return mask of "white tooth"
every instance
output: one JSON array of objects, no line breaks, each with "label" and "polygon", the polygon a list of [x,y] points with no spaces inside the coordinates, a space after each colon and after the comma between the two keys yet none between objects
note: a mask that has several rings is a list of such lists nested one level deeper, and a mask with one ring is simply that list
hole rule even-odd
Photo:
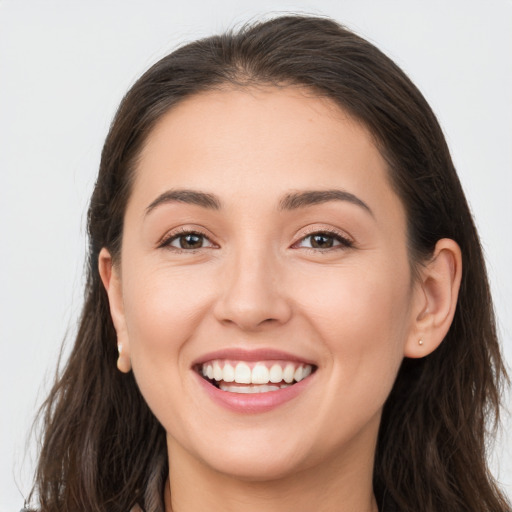
[{"label": "white tooth", "polygon": [[[226,385],[222,383],[220,385],[220,389],[224,391],[236,393],[247,394],[260,393],[264,393],[272,391],[276,391],[280,389],[280,386],[265,385],[247,386],[242,386]],[[288,387],[288,385],[285,386]]]},{"label": "white tooth", "polygon": [[302,366],[299,366],[295,371],[294,375],[294,379],[296,382],[300,382],[303,378],[303,371]]},{"label": "white tooth", "polygon": [[249,366],[247,364],[243,363],[239,363],[236,365],[235,372],[235,382],[239,383],[250,384],[251,382],[251,370]]},{"label": "white tooth", "polygon": [[201,372],[204,377],[207,377],[207,366],[203,364],[202,367]]},{"label": "white tooth", "polygon": [[256,392],[261,393],[262,393],[279,390],[280,389],[279,386],[263,385],[256,387],[258,388]]},{"label": "white tooth", "polygon": [[238,391],[242,389],[242,387],[241,386],[225,385],[227,384],[220,383],[219,386],[220,389],[224,391],[231,392],[239,392],[241,393],[245,391]]},{"label": "white tooth", "polygon": [[282,389],[292,386],[291,385],[291,384],[282,384],[279,386],[281,390]]},{"label": "white tooth", "polygon": [[251,380],[253,384],[265,384],[269,382],[269,370],[265,365],[261,364],[256,364],[252,370],[252,376]]},{"label": "white tooth", "polygon": [[283,372],[281,366],[278,364],[274,364],[271,368],[269,373],[270,381],[270,382],[275,383],[281,382],[283,379]]},{"label": "white tooth", "polygon": [[213,376],[216,381],[221,381],[223,377],[223,371],[218,361],[214,361],[213,366]]},{"label": "white tooth", "polygon": [[290,363],[288,364],[287,364],[283,373],[283,379],[286,383],[290,383],[293,382],[294,374],[294,365]]},{"label": "white tooth", "polygon": [[211,364],[208,364],[207,367],[207,371],[206,371],[208,379],[213,379],[214,371],[213,373],[213,368]]},{"label": "white tooth", "polygon": [[228,363],[227,362],[224,366],[223,371],[223,378],[222,380],[226,382],[233,382],[235,379],[235,371],[233,367],[233,366]]},{"label": "white tooth", "polygon": [[303,370],[303,379],[304,379],[309,376],[312,372],[312,366],[310,365],[306,365]]}]

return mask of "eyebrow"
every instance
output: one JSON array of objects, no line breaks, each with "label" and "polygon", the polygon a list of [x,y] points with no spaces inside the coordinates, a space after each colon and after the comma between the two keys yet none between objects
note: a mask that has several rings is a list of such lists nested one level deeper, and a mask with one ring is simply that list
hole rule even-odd
[{"label": "eyebrow", "polygon": [[146,209],[146,216],[148,214],[157,207],[161,205],[176,202],[180,202],[198,206],[209,209],[218,210],[221,208],[221,202],[215,195],[198,191],[183,189],[177,190],[170,190],[163,193],[154,200]]},{"label": "eyebrow", "polygon": [[[369,213],[373,216],[373,212],[367,204],[352,193],[343,190],[335,189],[328,190],[310,190],[290,193],[285,195],[279,202],[279,210],[294,210],[306,207],[333,201],[343,201],[351,203],[360,207]],[[176,202],[180,202],[214,210],[220,210],[222,205],[219,198],[213,194],[187,189],[178,189],[164,192],[153,201],[146,209],[146,215],[160,205]]]},{"label": "eyebrow", "polygon": [[297,192],[288,194],[283,197],[279,204],[279,208],[282,210],[292,210],[333,201],[345,201],[351,203],[360,207],[369,213],[373,216],[373,213],[369,206],[363,201],[352,193],[346,191],[335,189],[329,190],[314,190]]}]

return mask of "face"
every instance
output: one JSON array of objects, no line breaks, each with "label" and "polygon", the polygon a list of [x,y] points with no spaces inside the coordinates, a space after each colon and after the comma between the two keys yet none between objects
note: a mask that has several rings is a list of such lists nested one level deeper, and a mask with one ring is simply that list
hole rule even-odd
[{"label": "face", "polygon": [[113,285],[109,292],[114,322],[143,396],[166,430],[172,465],[186,458],[204,468],[249,479],[277,478],[303,470],[330,466],[334,462],[371,464],[382,407],[389,393],[413,330],[413,306],[417,290],[412,280],[406,245],[406,220],[403,206],[391,187],[385,163],[367,130],[330,102],[295,88],[211,91],[185,100],[162,118],[148,138],[137,167],[133,189],[126,211],[120,265],[113,269]]}]

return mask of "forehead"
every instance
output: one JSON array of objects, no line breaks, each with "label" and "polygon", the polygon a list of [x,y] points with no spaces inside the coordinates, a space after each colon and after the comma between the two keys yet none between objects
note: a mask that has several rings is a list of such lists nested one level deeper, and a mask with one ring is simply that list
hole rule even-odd
[{"label": "forehead", "polygon": [[368,130],[331,100],[314,95],[311,91],[295,87],[261,87],[257,88],[232,89],[228,88],[197,94],[179,103],[162,117],[149,135],[138,161],[134,186],[134,195],[143,196],[147,204],[166,189],[179,188],[196,188],[222,196],[269,201],[284,190],[342,188],[371,200],[371,196],[379,196],[398,201],[389,183],[387,166]]},{"label": "forehead", "polygon": [[[360,146],[373,146],[373,139],[368,130],[330,99],[318,96],[311,90],[293,86],[283,87],[262,86],[258,87],[234,88],[226,87],[197,94],[187,98],[169,110],[156,124],[146,141],[140,157],[147,163],[167,146],[167,157],[177,150],[184,152],[190,149],[213,152],[217,149],[223,151],[230,145],[234,148],[242,146],[247,150],[254,149],[261,156],[271,153],[276,157],[292,147],[300,150],[297,156],[298,160],[306,153],[311,154],[313,149],[329,152],[334,149],[331,144],[334,139],[339,144],[344,140],[352,146],[357,138]],[[255,158],[255,151],[246,156]]]}]

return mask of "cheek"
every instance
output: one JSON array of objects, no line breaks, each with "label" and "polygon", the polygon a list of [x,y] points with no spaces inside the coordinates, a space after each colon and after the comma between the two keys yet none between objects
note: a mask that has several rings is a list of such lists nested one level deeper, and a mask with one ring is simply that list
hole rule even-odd
[{"label": "cheek", "polygon": [[183,376],[189,374],[190,357],[188,353],[190,343],[198,334],[197,328],[201,321],[211,302],[211,288],[208,284],[207,275],[199,270],[193,272],[159,266],[145,269],[141,264],[136,266],[137,272],[125,273],[131,276],[123,285],[124,302],[126,323],[133,372],[139,388],[149,407],[166,429],[185,436],[184,426],[172,412],[193,402]]},{"label": "cheek", "polygon": [[403,348],[409,332],[410,304],[411,295],[408,273],[402,272],[397,275],[390,268],[385,271],[378,271],[383,266],[365,266],[364,270],[354,268],[330,269],[321,281],[323,285],[313,288],[305,286],[298,294],[302,297],[301,309],[308,312],[307,318],[313,331],[318,332],[326,350],[326,359],[339,386],[350,386],[355,405],[370,388],[378,387],[378,400],[384,400],[391,388],[403,357]]},{"label": "cheek", "polygon": [[124,284],[124,302],[126,322],[133,365],[135,370],[143,363],[154,372],[170,363],[176,365],[180,363],[181,349],[192,336],[201,318],[211,301],[211,288],[208,284],[208,273],[200,270],[194,273],[182,271],[178,269],[161,267],[146,272],[140,265],[137,272],[132,274],[133,278]]},{"label": "cheek", "polygon": [[[364,268],[347,267],[326,269],[323,274],[300,284],[295,296],[300,297],[301,309],[310,312],[309,316],[319,329],[330,332],[329,339],[334,335],[341,341],[347,337],[360,336],[360,346],[368,344],[374,345],[371,339],[366,339],[365,333],[380,332],[379,339],[386,339],[390,342],[396,339],[397,329],[406,326],[411,295],[408,276],[404,272],[397,275],[385,269],[381,271],[366,265]],[[311,282],[316,282],[317,286],[311,286]]]}]

